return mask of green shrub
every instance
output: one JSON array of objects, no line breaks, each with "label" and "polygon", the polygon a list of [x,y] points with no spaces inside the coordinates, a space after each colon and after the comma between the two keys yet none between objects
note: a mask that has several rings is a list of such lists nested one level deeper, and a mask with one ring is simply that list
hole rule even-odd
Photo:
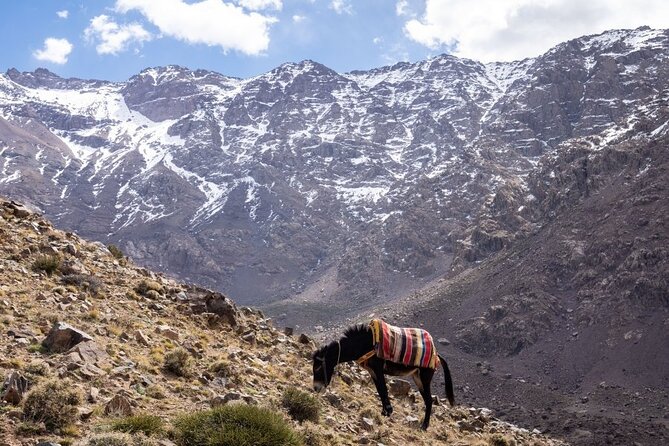
[{"label": "green shrub", "polygon": [[147,293],[152,290],[160,294],[164,292],[162,285],[156,281],[143,279],[135,286],[134,291],[141,295],[146,296]]},{"label": "green shrub", "polygon": [[320,405],[318,401],[315,397],[308,393],[293,387],[289,387],[283,394],[282,401],[282,406],[287,409],[290,416],[295,420],[300,422],[308,420],[310,421],[317,422],[319,418]]},{"label": "green shrub", "polygon": [[514,439],[510,438],[507,437],[500,434],[494,434],[493,436],[489,438],[489,445],[492,446],[516,446],[516,443]]},{"label": "green shrub", "polygon": [[158,416],[145,414],[137,414],[137,415],[120,418],[113,421],[111,425],[111,430],[121,432],[132,434],[137,433],[142,433],[148,436],[160,435],[164,430],[163,426],[164,424],[162,419]]},{"label": "green shrub", "polygon": [[110,433],[104,433],[95,435],[79,443],[80,446],[159,446],[157,441],[146,437],[142,435],[131,435],[124,433],[112,432]]},{"label": "green shrub", "polygon": [[113,244],[109,244],[108,246],[107,244],[107,248],[114,258],[120,260],[124,259],[124,254],[119,247]]},{"label": "green shrub", "polygon": [[176,443],[180,446],[300,446],[304,444],[302,439],[280,415],[267,409],[248,405],[236,404],[216,408],[178,417],[173,423]]},{"label": "green shrub", "polygon": [[220,360],[211,365],[209,369],[214,375],[221,377],[228,377],[232,374],[232,370],[230,362],[226,360]]},{"label": "green shrub", "polygon": [[53,379],[40,383],[27,394],[23,406],[23,412],[25,420],[39,423],[43,422],[47,430],[52,431],[62,428],[75,422],[78,417],[78,407],[82,400],[80,392],[74,389],[71,382],[64,380],[57,380]]},{"label": "green shrub", "polygon": [[163,368],[168,371],[178,376],[187,377],[191,375],[192,367],[192,358],[189,352],[182,348],[178,348],[169,352],[165,355]]},{"label": "green shrub", "polygon": [[56,255],[40,255],[35,260],[32,265],[33,270],[38,271],[43,271],[50,275],[59,269],[61,265],[61,258]]}]

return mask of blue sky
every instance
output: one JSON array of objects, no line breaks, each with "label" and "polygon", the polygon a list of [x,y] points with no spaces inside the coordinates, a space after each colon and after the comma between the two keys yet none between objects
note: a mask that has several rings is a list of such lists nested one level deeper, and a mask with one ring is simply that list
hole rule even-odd
[{"label": "blue sky", "polygon": [[0,69],[16,68],[24,72],[43,66],[62,76],[114,80],[124,80],[147,67],[171,64],[214,70],[230,76],[247,77],[265,72],[285,62],[312,59],[341,72],[387,65],[403,60],[415,61],[446,52],[483,61],[519,59],[539,55],[561,41],[614,28],[632,28],[645,25],[657,28],[669,28],[669,2],[662,0],[590,0],[586,2],[579,0],[69,0],[1,0],[0,5],[0,36],[4,43],[0,52]]}]

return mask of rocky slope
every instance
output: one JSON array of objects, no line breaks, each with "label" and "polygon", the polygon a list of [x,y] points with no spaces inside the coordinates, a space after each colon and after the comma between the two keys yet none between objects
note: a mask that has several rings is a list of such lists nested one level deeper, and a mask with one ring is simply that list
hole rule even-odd
[{"label": "rocky slope", "polygon": [[[532,230],[521,222],[478,224],[499,191],[523,196],[539,158],[568,140],[593,137],[603,145],[639,123],[640,115],[661,100],[667,89],[668,32],[644,28],[608,32],[563,43],[540,57],[512,63],[485,64],[444,55],[416,63],[341,74],[312,61],[286,64],[251,79],[234,79],[216,73],[173,66],[148,69],[122,83],[61,78],[43,69],[24,74],[12,69],[0,77],[0,192],[33,203],[58,225],[119,246],[139,263],[205,283],[244,302],[267,303],[289,297],[303,308],[341,313],[394,299],[453,269],[458,271],[512,243],[517,230]],[[277,314],[290,307],[283,303],[272,309]]]},{"label": "rocky slope", "polygon": [[[264,406],[282,414],[281,396],[288,387],[310,389],[313,341],[284,334],[257,310],[238,306],[221,294],[182,283],[134,265],[121,256],[112,254],[103,244],[84,241],[75,234],[54,229],[50,222],[12,202],[0,200],[0,377],[15,377],[0,388],[0,444],[4,446],[35,445],[37,439],[65,444],[86,444],[88,435],[109,429],[120,414],[157,414],[168,422],[177,414],[235,402]],[[459,444],[463,445],[510,444],[559,445],[563,443],[492,418],[486,409],[436,406],[429,432],[420,432],[417,422],[423,404],[414,392],[394,397],[395,412],[390,419],[379,418],[374,388],[358,366],[341,366],[332,388],[319,398],[322,413],[318,422],[290,423],[305,436],[307,445],[338,444]],[[26,419],[25,393],[54,377],[87,397],[79,404],[76,423],[56,429]],[[190,362],[189,373],[182,376],[165,370],[166,359],[175,351],[183,351]],[[160,445],[172,445],[163,432]]]}]

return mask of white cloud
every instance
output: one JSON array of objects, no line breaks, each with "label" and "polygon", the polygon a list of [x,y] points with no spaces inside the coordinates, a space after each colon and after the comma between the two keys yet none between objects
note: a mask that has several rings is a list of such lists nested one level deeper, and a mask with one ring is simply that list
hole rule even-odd
[{"label": "white cloud", "polygon": [[282,0],[238,0],[238,4],[250,10],[258,10],[269,9],[282,10]]},{"label": "white cloud", "polygon": [[62,65],[63,64],[67,63],[69,54],[72,52],[73,46],[67,39],[47,38],[44,42],[44,47],[40,50],[34,51],[33,55],[36,59]]},{"label": "white cloud", "polygon": [[383,38],[379,36],[372,38],[372,42],[377,45],[383,42]]},{"label": "white cloud", "polygon": [[352,6],[349,2],[349,0],[331,0],[330,7],[332,9],[338,14],[352,14],[353,12]]},{"label": "white cloud", "polygon": [[413,40],[430,48],[451,47],[458,56],[484,61],[505,60],[516,60],[541,54],[560,42],[588,34],[593,34],[616,28],[634,28],[645,25],[657,28],[669,28],[669,3],[664,0],[639,0],[632,2],[625,0],[479,0],[426,0],[425,12],[421,18],[407,21],[404,28],[406,34]]},{"label": "white cloud", "polygon": [[401,16],[408,15],[408,9],[409,7],[408,0],[398,0],[396,4],[396,14],[397,16]]},{"label": "white cloud", "polygon": [[254,12],[248,12],[239,6],[219,0],[204,0],[194,3],[187,3],[182,0],[116,0],[116,9],[121,12],[136,10],[142,14],[165,35],[173,37],[191,44],[205,44],[211,46],[219,46],[225,50],[235,50],[252,55],[259,55],[269,47],[269,26],[277,21],[274,17],[267,16]]},{"label": "white cloud", "polygon": [[69,15],[69,11],[67,10],[60,10],[62,11],[57,11],[56,13],[58,17],[63,19],[67,19]]},{"label": "white cloud", "polygon": [[113,21],[106,15],[100,15],[93,18],[84,32],[84,36],[91,41],[97,41],[96,50],[98,54],[111,54],[115,55],[126,50],[130,44],[134,42],[141,43],[152,39],[151,34],[147,31],[138,23],[133,23],[124,25],[120,25]]},{"label": "white cloud", "polygon": [[307,17],[303,15],[299,15],[297,14],[292,16],[292,19],[294,23],[300,23],[306,20]]}]

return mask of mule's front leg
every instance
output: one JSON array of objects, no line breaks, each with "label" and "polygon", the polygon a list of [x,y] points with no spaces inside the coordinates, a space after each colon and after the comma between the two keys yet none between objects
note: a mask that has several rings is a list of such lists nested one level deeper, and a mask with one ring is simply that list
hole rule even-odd
[{"label": "mule's front leg", "polygon": [[374,364],[369,364],[372,366],[370,371],[378,393],[382,404],[382,415],[386,416],[390,416],[392,414],[393,410],[388,394],[388,390],[383,372],[383,362],[379,361],[378,363]]}]

